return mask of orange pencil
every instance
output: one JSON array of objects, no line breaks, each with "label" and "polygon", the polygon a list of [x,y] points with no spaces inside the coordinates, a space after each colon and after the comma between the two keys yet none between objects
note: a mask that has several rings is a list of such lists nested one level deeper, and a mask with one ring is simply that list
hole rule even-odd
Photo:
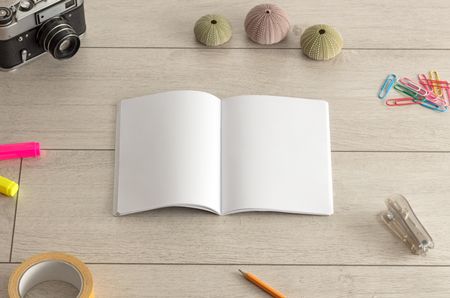
[{"label": "orange pencil", "polygon": [[270,286],[255,275],[251,273],[246,273],[239,269],[239,271],[246,279],[254,284],[266,292],[270,295],[275,298],[286,298],[286,296],[279,291]]}]

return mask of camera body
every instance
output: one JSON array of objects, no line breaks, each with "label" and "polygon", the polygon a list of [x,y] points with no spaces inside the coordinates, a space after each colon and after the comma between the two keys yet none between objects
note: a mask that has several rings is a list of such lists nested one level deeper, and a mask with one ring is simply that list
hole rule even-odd
[{"label": "camera body", "polygon": [[80,37],[85,33],[86,29],[83,0],[0,0],[0,70],[12,70],[30,61],[48,51],[55,59],[66,59],[71,57],[76,54],[80,46]]}]

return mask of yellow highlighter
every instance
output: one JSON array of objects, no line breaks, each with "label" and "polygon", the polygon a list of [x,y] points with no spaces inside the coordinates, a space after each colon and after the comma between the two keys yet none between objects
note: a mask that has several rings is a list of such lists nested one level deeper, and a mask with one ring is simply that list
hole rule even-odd
[{"label": "yellow highlighter", "polygon": [[0,193],[1,193],[9,197],[14,197],[18,191],[19,187],[19,185],[13,181],[10,180],[4,177],[0,176]]}]

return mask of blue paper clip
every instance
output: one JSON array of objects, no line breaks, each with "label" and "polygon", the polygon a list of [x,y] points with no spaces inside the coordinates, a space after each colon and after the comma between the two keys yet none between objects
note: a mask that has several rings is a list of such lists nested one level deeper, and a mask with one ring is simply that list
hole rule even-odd
[{"label": "blue paper clip", "polygon": [[431,102],[425,99],[424,99],[420,101],[420,105],[421,105],[426,108],[439,112],[446,112],[448,111],[448,107],[446,106],[438,106]]},{"label": "blue paper clip", "polygon": [[392,73],[388,75],[378,93],[378,98],[382,100],[385,99],[388,94],[396,82],[397,80],[397,76],[394,74]]}]

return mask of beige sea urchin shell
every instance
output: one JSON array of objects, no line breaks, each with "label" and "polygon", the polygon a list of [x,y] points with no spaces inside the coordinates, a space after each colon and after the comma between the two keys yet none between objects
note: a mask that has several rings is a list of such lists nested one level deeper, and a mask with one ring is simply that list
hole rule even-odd
[{"label": "beige sea urchin shell", "polygon": [[274,4],[260,4],[251,9],[247,15],[244,24],[247,35],[253,41],[260,44],[271,44],[278,43],[286,37],[290,29],[290,25],[287,13],[280,7]]},{"label": "beige sea urchin shell", "polygon": [[322,24],[318,24],[320,25],[315,25],[308,28],[305,31],[302,35],[300,41],[301,47],[305,55],[312,59],[317,60],[328,60],[333,58],[338,55],[341,51],[343,46],[343,40],[341,34],[332,27],[328,25]]},{"label": "beige sea urchin shell", "polygon": [[230,24],[228,20],[224,17],[220,15],[205,15],[198,20],[195,25],[194,30],[195,35],[198,41],[208,46],[216,46],[221,45],[229,41],[232,35],[232,29]]}]

